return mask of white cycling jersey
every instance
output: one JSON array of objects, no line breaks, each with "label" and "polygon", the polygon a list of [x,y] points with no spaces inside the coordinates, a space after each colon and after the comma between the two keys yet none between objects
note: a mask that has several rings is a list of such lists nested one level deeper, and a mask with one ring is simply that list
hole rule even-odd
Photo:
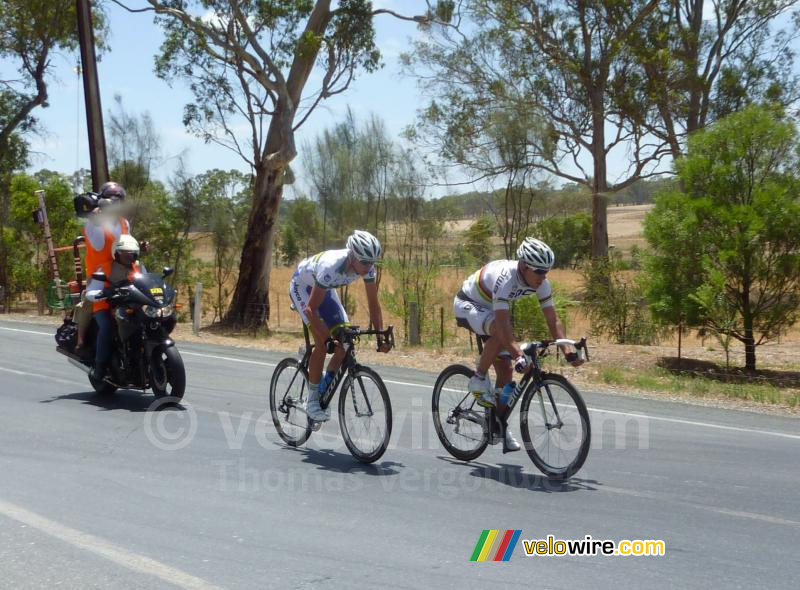
[{"label": "white cycling jersey", "polygon": [[490,306],[495,311],[509,309],[511,301],[535,292],[542,308],[553,307],[552,286],[548,279],[544,280],[538,289],[533,289],[527,285],[518,271],[518,260],[497,260],[489,263],[471,275],[463,282],[461,290],[457,297],[464,299],[481,306]]},{"label": "white cycling jersey", "polygon": [[[299,264],[293,278],[300,286],[313,287],[315,284],[325,289],[333,289],[347,285],[362,277],[358,273],[348,270],[349,262],[348,258],[349,250],[342,249],[340,250],[329,250],[303,260]],[[363,276],[364,282],[374,282],[376,275],[374,264],[367,274]]]}]

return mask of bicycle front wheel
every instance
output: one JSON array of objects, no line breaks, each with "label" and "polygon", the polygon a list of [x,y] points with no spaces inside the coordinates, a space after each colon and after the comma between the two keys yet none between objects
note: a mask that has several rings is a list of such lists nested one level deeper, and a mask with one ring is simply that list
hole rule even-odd
[{"label": "bicycle front wheel", "polygon": [[446,368],[437,378],[432,397],[432,412],[435,429],[443,446],[455,458],[466,461],[474,460],[483,453],[489,442],[487,422],[487,411],[478,405],[468,389],[468,382],[475,372],[464,365],[453,365]]},{"label": "bicycle front wheel", "polygon": [[344,379],[340,392],[338,409],[341,432],[347,448],[355,458],[364,463],[371,463],[380,458],[388,447],[392,426],[392,411],[389,396],[383,381],[376,372],[366,367],[359,366]]},{"label": "bicycle front wheel", "polygon": [[274,371],[271,379],[269,395],[269,403],[271,414],[277,433],[287,444],[294,447],[302,445],[310,436],[312,424],[303,407],[308,391],[306,373],[295,358],[286,358],[279,362]]},{"label": "bicycle front wheel", "polygon": [[591,431],[588,411],[584,402],[576,388],[565,378],[560,375],[550,374],[544,377],[539,388],[529,387],[523,397],[520,410],[521,434],[527,451],[534,464],[546,475],[554,479],[567,479],[580,469],[588,456],[591,439]]}]

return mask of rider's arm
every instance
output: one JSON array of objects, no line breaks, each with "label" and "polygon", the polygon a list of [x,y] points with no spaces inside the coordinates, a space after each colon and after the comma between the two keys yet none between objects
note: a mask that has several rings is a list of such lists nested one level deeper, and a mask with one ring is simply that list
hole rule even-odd
[{"label": "rider's arm", "polygon": [[103,249],[105,242],[105,233],[103,228],[100,224],[100,219],[99,214],[96,209],[88,219],[86,224],[84,227],[85,235],[90,245],[94,250],[99,251]]},{"label": "rider's arm", "polygon": [[85,296],[88,301],[92,302],[96,302],[101,296],[103,292],[104,288],[101,282],[92,280],[88,286],[85,292]]},{"label": "rider's arm", "polygon": [[377,284],[373,281],[368,282],[364,281],[368,305],[370,320],[375,330],[383,330],[382,311],[378,297],[378,289]]},{"label": "rider's arm", "polygon": [[501,348],[511,353],[513,358],[517,358],[523,354],[521,349],[514,339],[509,309],[495,309],[495,334],[500,342]]},{"label": "rider's arm", "polygon": [[[566,332],[563,325],[558,317],[554,306],[542,307],[542,311],[549,329],[552,339],[566,338]],[[574,347],[570,345],[559,345],[559,347],[565,356],[570,353],[575,353]],[[576,367],[584,362],[579,358],[571,363]]]},{"label": "rider's arm", "polygon": [[306,314],[309,320],[312,333],[313,333],[316,342],[323,342],[329,337],[329,331],[320,317],[318,313],[318,309],[324,298],[327,290],[316,283],[312,288],[311,294],[306,309]]}]

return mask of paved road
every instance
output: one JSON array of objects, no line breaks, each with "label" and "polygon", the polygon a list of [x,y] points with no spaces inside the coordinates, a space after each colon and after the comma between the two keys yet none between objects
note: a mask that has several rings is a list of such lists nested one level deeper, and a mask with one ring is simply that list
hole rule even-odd
[{"label": "paved road", "polygon": [[[349,456],[333,421],[298,451],[280,444],[265,413],[267,381],[281,354],[237,348],[179,344],[189,374],[184,409],[152,413],[153,396],[124,391],[107,400],[93,394],[84,375],[56,353],[49,327],[0,320],[0,588],[136,588],[471,588],[537,586],[547,588],[621,587],[630,588],[791,588],[800,576],[800,420],[585,392],[592,414],[594,437],[589,459],[577,477],[563,484],[548,483],[522,452],[504,456],[493,446],[476,462],[466,464],[450,460],[437,441],[428,409],[434,373],[378,366],[387,383],[396,415],[390,449],[377,464],[363,467]],[[659,539],[667,546],[664,557],[527,557],[520,542],[507,564],[468,561],[482,529],[519,529],[523,539]]]}]

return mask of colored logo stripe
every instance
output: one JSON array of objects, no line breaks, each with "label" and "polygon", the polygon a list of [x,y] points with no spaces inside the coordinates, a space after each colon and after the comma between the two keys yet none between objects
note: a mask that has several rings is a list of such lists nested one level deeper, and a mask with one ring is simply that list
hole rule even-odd
[{"label": "colored logo stripe", "polygon": [[486,266],[485,266],[480,269],[478,278],[477,283],[479,294],[485,299],[489,302],[492,302],[492,292],[484,286],[483,279]]},{"label": "colored logo stripe", "polygon": [[509,561],[521,533],[521,530],[483,530],[473,551],[470,561]]}]

